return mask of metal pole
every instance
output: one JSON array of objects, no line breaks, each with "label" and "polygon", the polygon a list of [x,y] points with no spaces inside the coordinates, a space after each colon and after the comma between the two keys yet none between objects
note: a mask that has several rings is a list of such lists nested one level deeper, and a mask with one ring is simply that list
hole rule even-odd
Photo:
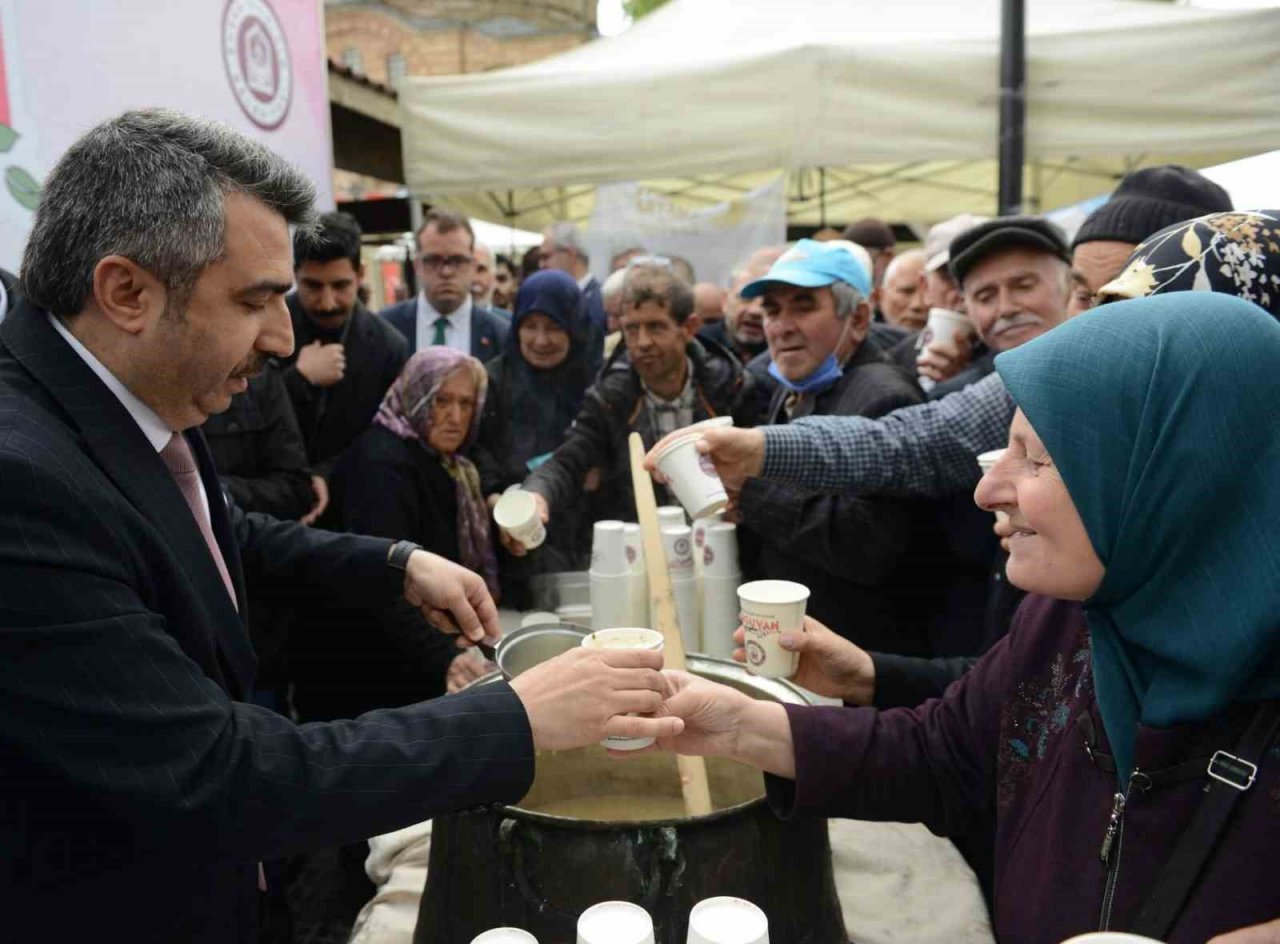
[{"label": "metal pole", "polygon": [[1022,212],[1022,183],[1025,143],[1025,80],[1026,68],[1025,45],[1025,0],[1002,0],[1000,81],[999,152],[999,213],[1004,216]]}]

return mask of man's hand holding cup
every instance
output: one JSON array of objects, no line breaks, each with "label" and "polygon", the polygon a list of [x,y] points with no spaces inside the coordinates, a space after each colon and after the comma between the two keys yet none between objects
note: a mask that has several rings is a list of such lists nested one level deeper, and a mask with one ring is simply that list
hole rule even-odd
[{"label": "man's hand holding cup", "polygon": [[596,743],[608,737],[669,739],[678,736],[685,725],[679,717],[647,717],[660,709],[668,689],[660,671],[664,659],[661,650],[577,648],[528,670],[512,680],[511,687],[520,698],[528,714],[536,749],[545,750],[566,750]]},{"label": "man's hand holding cup", "polygon": [[[709,457],[727,491],[736,493],[748,478],[758,477],[763,469],[765,446],[764,431],[759,428],[740,428],[725,426],[703,428],[696,444],[698,452]],[[678,430],[662,439],[646,454],[644,465],[657,481],[666,485],[666,480],[657,469],[656,457],[677,439],[688,435],[688,430]]]}]

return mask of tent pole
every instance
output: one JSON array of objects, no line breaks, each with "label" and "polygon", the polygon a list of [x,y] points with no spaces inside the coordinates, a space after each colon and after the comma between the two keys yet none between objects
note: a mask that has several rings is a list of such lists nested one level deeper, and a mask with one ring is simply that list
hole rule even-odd
[{"label": "tent pole", "polygon": [[1025,43],[1025,0],[1002,0],[1000,83],[999,148],[999,214],[1004,215],[1019,214],[1022,208],[1022,180],[1025,144],[1025,82],[1026,66]]},{"label": "tent pole", "polygon": [[820,228],[826,228],[827,224],[826,213],[827,215],[826,198],[826,172],[825,167],[819,167],[819,200],[820,218],[819,222]]}]

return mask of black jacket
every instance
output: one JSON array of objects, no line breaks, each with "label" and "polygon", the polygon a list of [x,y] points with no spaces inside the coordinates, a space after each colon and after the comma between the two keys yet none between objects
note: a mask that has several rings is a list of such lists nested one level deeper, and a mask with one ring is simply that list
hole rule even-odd
[{"label": "black jacket", "polygon": [[279,363],[307,450],[308,459],[315,472],[327,478],[344,450],[368,428],[386,392],[408,359],[409,351],[404,339],[390,324],[357,305],[344,330],[346,369],[343,379],[330,387],[314,387],[296,368],[298,350],[318,337],[317,330],[302,308],[296,293],[288,297],[295,340],[295,353]]},{"label": "black jacket", "polygon": [[233,398],[229,410],[210,417],[202,428],[223,486],[243,510],[263,512],[284,519],[295,520],[303,516],[314,504],[305,446],[283,379],[278,370],[268,369],[250,381],[246,392]]},{"label": "black jacket", "polygon": [[86,941],[115,938],[115,927],[130,941],[235,944],[256,940],[258,862],[384,833],[454,808],[519,799],[533,778],[533,746],[524,709],[506,685],[331,726],[298,727],[286,718],[241,701],[253,687],[255,657],[244,629],[244,576],[276,583],[299,595],[373,606],[403,590],[403,578],[386,568],[387,540],[332,534],[252,513],[220,500],[213,463],[198,430],[187,434],[208,495],[212,530],[236,589],[237,611],[178,486],[125,408],[51,327],[44,312],[23,305],[0,325],[0,628],[0,771],[0,895],[6,940]]},{"label": "black jacket", "polygon": [[[830,491],[752,478],[745,484],[740,497],[744,573],[751,579],[791,579],[810,587],[808,613],[862,646],[897,653],[924,654],[929,652],[929,623],[939,604],[919,566],[930,539],[928,502],[916,499],[860,495],[851,491]],[[804,397],[795,408],[794,419],[806,415],[878,416],[922,401],[920,391],[895,367],[885,362],[874,347],[864,343],[844,366],[844,374],[834,386],[815,396]],[[783,406],[788,392],[780,387],[770,407],[770,422],[788,422]]]},{"label": "black jacket", "polygon": [[[612,359],[597,382],[587,391],[583,406],[565,442],[550,459],[527,478],[524,487],[542,494],[551,506],[552,518],[582,508],[594,520],[611,519],[634,520],[636,515],[627,436],[634,431],[640,433],[647,450],[658,440],[647,410],[641,380],[625,355]],[[690,341],[685,349],[692,364],[695,398],[694,421],[730,414],[738,425],[754,425],[751,390],[753,382],[733,353],[708,341]],[[583,480],[592,468],[601,471],[600,489],[583,502]]]},{"label": "black jacket", "polygon": [[[294,702],[304,720],[328,720],[432,698],[445,693],[445,672],[458,651],[453,642],[428,624],[420,611],[400,599],[375,608],[302,604],[288,654],[295,685]],[[346,452],[330,477],[331,502],[320,523],[328,529],[415,542],[441,557],[459,561],[454,483],[438,461],[417,443],[404,441],[382,426],[372,425]]]},{"label": "black jacket", "polygon": [[475,445],[470,454],[480,473],[482,490],[485,495],[502,492],[507,486],[522,482],[528,474],[527,467],[512,455],[511,412],[511,396],[506,368],[508,354],[504,355],[486,364],[489,383]]}]

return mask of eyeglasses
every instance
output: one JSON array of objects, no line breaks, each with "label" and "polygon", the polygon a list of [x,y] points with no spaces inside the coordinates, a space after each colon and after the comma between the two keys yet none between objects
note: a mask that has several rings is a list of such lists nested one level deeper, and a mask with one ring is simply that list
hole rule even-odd
[{"label": "eyeglasses", "polygon": [[439,271],[447,267],[454,270],[459,270],[472,266],[474,261],[471,256],[461,255],[443,256],[435,254],[423,254],[418,259],[425,268],[434,271]]}]

